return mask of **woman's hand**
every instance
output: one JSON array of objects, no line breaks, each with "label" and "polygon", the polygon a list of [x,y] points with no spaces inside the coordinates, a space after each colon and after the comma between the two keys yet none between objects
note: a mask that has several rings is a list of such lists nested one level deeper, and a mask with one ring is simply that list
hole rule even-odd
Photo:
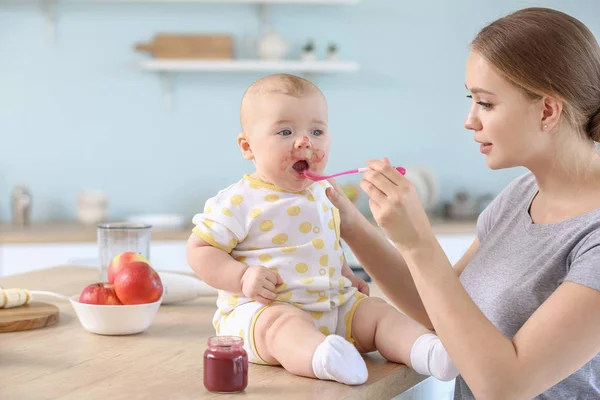
[{"label": "woman's hand", "polygon": [[326,189],[326,195],[336,208],[338,208],[340,215],[340,233],[343,239],[352,230],[354,226],[364,219],[364,217],[346,195],[343,190],[332,178],[327,181],[333,186]]},{"label": "woman's hand", "polygon": [[392,167],[388,159],[384,158],[383,160],[372,160],[367,163],[368,171],[364,172],[360,185],[370,199],[369,205],[376,222],[400,250],[415,248],[436,240],[421,202],[415,189],[409,180]]}]

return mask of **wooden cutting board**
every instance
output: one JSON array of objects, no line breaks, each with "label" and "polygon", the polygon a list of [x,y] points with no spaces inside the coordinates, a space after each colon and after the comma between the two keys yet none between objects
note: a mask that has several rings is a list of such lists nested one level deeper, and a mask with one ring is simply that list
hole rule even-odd
[{"label": "wooden cutting board", "polygon": [[0,333],[22,331],[40,328],[55,324],[59,318],[59,310],[57,306],[51,304],[40,302],[33,302],[29,304],[13,308],[4,309],[0,309]]},{"label": "wooden cutting board", "polygon": [[137,43],[134,47],[136,51],[145,52],[152,54],[154,58],[161,59],[233,59],[233,38],[229,35],[205,35],[183,34],[169,34],[161,33],[155,35],[152,42],[146,43]]}]

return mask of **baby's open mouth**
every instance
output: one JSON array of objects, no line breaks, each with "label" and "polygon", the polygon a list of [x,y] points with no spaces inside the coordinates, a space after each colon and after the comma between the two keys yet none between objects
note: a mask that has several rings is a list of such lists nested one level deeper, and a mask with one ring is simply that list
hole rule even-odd
[{"label": "baby's open mouth", "polygon": [[300,160],[296,162],[295,162],[292,167],[294,170],[300,173],[303,173],[304,171],[309,169],[309,165],[307,161],[305,160]]}]

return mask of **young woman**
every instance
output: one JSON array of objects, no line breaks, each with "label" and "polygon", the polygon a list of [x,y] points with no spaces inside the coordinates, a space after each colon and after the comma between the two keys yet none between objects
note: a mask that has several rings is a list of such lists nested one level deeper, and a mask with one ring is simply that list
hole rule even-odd
[{"label": "young woman", "polygon": [[556,10],[529,7],[506,16],[485,27],[474,39],[466,66],[466,87],[474,101],[465,122],[492,170],[522,166],[529,171],[511,183],[478,218],[476,239],[459,262],[452,267],[434,235],[425,212],[411,183],[391,167],[387,159],[370,161],[361,183],[376,221],[394,245],[390,244],[352,205],[339,190],[329,192],[330,199],[341,210],[342,236],[363,266],[394,304],[414,319],[435,330],[460,373],[456,382],[455,399],[555,399],[600,397],[600,185],[600,154],[593,143],[600,140],[600,46],[588,28],[577,19]]}]

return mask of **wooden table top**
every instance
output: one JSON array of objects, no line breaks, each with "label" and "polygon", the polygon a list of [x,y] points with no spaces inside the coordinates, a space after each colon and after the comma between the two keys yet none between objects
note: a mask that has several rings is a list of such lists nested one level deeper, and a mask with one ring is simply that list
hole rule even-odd
[{"label": "wooden table top", "polygon": [[[236,395],[212,394],[205,389],[202,381],[203,355],[208,337],[214,333],[211,320],[216,307],[214,298],[202,298],[191,302],[161,306],[151,327],[141,334],[121,337],[96,335],[83,330],[69,302],[48,297],[49,302],[58,305],[61,311],[58,324],[49,327],[28,331],[0,334],[0,399],[59,399],[63,400],[132,399],[229,399]],[[389,399],[407,390],[426,378],[403,365],[387,362],[377,352],[366,355],[370,378],[364,385],[351,387],[334,382],[298,377],[279,367],[262,366],[250,364],[248,386],[242,397],[250,399],[322,399]],[[68,295],[78,294],[83,287],[95,280],[97,273],[95,269],[72,266],[63,266],[14,276],[0,278],[0,286],[53,291]],[[381,294],[376,287],[372,287],[372,296]]]}]

